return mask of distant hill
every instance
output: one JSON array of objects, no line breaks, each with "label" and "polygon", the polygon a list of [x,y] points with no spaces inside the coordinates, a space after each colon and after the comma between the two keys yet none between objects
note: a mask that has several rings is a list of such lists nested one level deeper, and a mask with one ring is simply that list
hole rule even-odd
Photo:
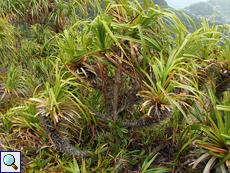
[{"label": "distant hill", "polygon": [[224,15],[226,15],[230,16],[230,0],[209,0],[208,2],[214,6],[214,8],[215,6],[217,10]]},{"label": "distant hill", "polygon": [[[185,26],[190,32],[192,32],[196,30],[194,26],[190,23],[188,21],[182,14],[177,11],[175,11],[175,12],[179,18]],[[196,28],[200,28],[200,23],[202,23],[202,20],[194,15],[190,13],[187,13],[186,11],[182,11],[186,14],[193,20],[196,26]],[[154,4],[156,4],[160,6],[162,8],[170,8],[165,0],[152,0]]]},{"label": "distant hill", "polygon": [[152,0],[154,4],[156,4],[161,7],[168,7],[168,5],[166,1],[164,0]]},{"label": "distant hill", "polygon": [[230,24],[230,0],[210,0],[207,2],[203,2],[195,3],[181,10],[188,14],[191,14],[199,18],[205,17],[206,18],[210,21],[213,21],[213,13],[215,8],[215,22],[225,24]]}]

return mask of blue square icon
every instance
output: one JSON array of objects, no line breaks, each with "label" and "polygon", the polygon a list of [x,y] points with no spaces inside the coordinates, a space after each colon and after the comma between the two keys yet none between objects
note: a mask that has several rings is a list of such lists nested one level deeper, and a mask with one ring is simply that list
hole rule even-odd
[{"label": "blue square icon", "polygon": [[0,166],[0,173],[21,173],[21,151],[0,151],[0,159],[1,157]]}]

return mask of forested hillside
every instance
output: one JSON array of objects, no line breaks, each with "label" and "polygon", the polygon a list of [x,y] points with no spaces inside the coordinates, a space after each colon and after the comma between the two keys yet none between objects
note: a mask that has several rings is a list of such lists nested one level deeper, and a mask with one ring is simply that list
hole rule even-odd
[{"label": "forested hillside", "polygon": [[213,21],[213,12],[215,15],[215,21],[219,23],[226,24],[230,24],[230,16],[229,18],[230,12],[229,10],[230,6],[230,1],[226,0],[210,0],[207,2],[201,2],[193,4],[189,6],[182,10],[190,14],[191,14],[199,18],[205,17],[206,18],[210,21]]},{"label": "forested hillside", "polygon": [[223,14],[224,16],[225,17],[227,17],[227,15],[229,20],[230,10],[229,12],[230,6],[230,2],[227,0],[209,0],[208,2],[216,8],[216,10],[217,10]]},{"label": "forested hillside", "polygon": [[[0,0],[0,151],[21,151],[21,164],[17,163],[18,170],[28,173],[51,172],[96,173],[139,173],[172,172],[176,173],[189,172],[229,172],[230,164],[230,99],[230,43],[228,35],[229,25],[211,25],[206,19],[199,21],[197,29],[195,22],[182,12],[168,7],[166,1],[158,1],[158,6],[148,0],[133,1],[125,0],[112,0],[108,1],[90,0],[81,1],[73,0]],[[10,165],[6,171],[15,171],[15,166]]]},{"label": "forested hillside", "polygon": [[168,5],[166,1],[164,0],[153,0],[152,2],[155,4],[159,5],[161,7],[168,7]]}]

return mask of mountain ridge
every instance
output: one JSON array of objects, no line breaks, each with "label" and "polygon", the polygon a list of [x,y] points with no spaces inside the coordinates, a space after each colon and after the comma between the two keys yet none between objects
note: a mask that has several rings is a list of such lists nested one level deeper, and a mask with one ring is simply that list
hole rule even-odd
[{"label": "mountain ridge", "polygon": [[206,18],[210,21],[213,21],[213,14],[215,14],[215,23],[230,24],[230,10],[229,12],[230,6],[230,1],[228,0],[210,0],[206,2],[200,2],[192,4],[182,9],[182,11],[186,13],[187,14],[191,14],[199,18],[203,18],[202,17]]}]

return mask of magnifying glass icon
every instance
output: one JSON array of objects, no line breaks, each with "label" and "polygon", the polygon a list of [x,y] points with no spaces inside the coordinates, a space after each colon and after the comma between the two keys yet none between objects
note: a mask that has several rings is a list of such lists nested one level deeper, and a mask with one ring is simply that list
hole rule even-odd
[{"label": "magnifying glass icon", "polygon": [[14,163],[15,163],[15,159],[13,155],[9,154],[8,154],[4,156],[3,160],[4,164],[8,166],[12,166],[16,171],[18,168]]}]

